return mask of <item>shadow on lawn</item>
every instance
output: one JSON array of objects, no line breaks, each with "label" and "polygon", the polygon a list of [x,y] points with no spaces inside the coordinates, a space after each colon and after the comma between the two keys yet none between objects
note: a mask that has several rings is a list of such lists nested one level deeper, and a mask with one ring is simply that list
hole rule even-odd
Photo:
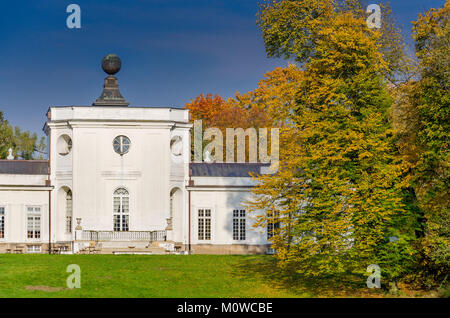
[{"label": "shadow on lawn", "polygon": [[275,257],[255,257],[249,256],[238,263],[235,268],[235,274],[239,277],[254,277],[264,282],[275,289],[282,290],[288,290],[290,294],[294,294],[301,297],[383,297],[382,292],[367,289],[366,284],[366,278],[352,274],[337,276],[306,277],[292,270],[281,269],[277,264]]}]

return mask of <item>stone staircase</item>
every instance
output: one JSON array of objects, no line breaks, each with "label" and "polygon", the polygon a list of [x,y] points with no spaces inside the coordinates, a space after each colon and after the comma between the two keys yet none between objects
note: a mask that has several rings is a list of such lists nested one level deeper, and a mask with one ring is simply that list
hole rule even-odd
[{"label": "stone staircase", "polygon": [[165,254],[169,253],[163,248],[159,247],[149,247],[147,248],[102,248],[99,253],[100,254],[117,254],[115,255],[124,254],[147,255],[158,255]]},{"label": "stone staircase", "polygon": [[127,254],[154,255],[169,254],[174,252],[174,243],[170,241],[158,242],[146,242],[140,241],[134,242],[108,241],[104,241],[95,243],[95,249],[93,246],[90,251],[88,247],[79,253],[86,254]]}]

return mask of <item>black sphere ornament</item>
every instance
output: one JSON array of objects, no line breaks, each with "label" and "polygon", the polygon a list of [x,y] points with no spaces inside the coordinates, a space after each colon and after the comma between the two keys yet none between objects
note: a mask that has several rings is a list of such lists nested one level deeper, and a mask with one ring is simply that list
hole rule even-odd
[{"label": "black sphere ornament", "polygon": [[117,55],[113,54],[109,54],[103,58],[102,63],[102,68],[107,74],[112,75],[113,75],[119,72],[121,68],[121,60]]}]

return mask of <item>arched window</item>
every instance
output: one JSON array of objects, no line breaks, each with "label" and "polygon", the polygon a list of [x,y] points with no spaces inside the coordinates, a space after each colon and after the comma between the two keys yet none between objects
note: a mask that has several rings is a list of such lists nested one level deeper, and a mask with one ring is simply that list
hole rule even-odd
[{"label": "arched window", "polygon": [[113,201],[113,217],[114,231],[129,231],[129,194],[127,190],[123,188],[119,188],[114,192]]},{"label": "arched window", "polygon": [[72,193],[69,189],[66,194],[66,233],[72,233]]}]

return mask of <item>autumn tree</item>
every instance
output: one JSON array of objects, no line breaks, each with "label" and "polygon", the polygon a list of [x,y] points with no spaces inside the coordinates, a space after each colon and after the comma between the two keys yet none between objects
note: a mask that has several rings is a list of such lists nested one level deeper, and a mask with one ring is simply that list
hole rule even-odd
[{"label": "autumn tree", "polygon": [[[303,64],[316,54],[317,43],[320,39],[317,31],[325,25],[321,22],[331,18],[335,12],[351,12],[356,18],[367,19],[366,11],[367,1],[357,0],[303,0],[289,1],[271,0],[263,3],[258,14],[258,24],[263,31],[263,38],[265,42],[267,55],[273,57],[293,58],[298,62]],[[386,79],[395,84],[405,82],[415,75],[415,61],[407,52],[401,30],[397,25],[389,3],[381,3],[381,29],[376,31],[380,36],[376,39],[379,51],[388,66],[384,75]]]},{"label": "autumn tree", "polygon": [[[300,84],[303,79],[303,72],[296,64],[292,64],[284,68],[280,67],[276,68],[272,71],[265,73],[263,79],[259,81],[257,88],[244,94],[237,93],[234,98],[229,99],[229,103],[239,108],[249,112],[249,116],[256,119],[250,120],[256,127],[289,127],[291,123],[289,111],[293,109],[296,103],[296,96],[299,92]],[[252,114],[262,114],[256,116]]]},{"label": "autumn tree", "polygon": [[207,94],[206,97],[203,93],[186,104],[184,107],[190,111],[191,120],[202,120],[205,127],[217,127],[222,129],[236,127],[246,128],[251,127],[260,127],[269,121],[266,115],[261,109],[245,105],[239,101],[240,97],[239,93],[236,94],[236,99],[231,98],[226,101],[218,95]]},{"label": "autumn tree", "polygon": [[[392,101],[385,86],[390,64],[384,59],[380,39],[381,33],[368,28],[363,16],[344,4],[329,0],[266,2],[259,15],[259,24],[262,30],[268,56],[293,58],[302,64],[304,71],[295,95],[295,103],[288,105],[279,102],[278,106],[293,124],[290,131],[291,139],[280,146],[281,155],[280,170],[276,176],[260,176],[251,207],[255,210],[265,210],[267,214],[259,217],[258,226],[282,225],[273,233],[272,241],[281,265],[294,268],[299,272],[309,275],[338,274],[350,271],[364,272],[367,265],[380,263],[384,268],[384,275],[394,280],[401,275],[411,257],[410,243],[411,231],[404,223],[404,218],[410,219],[404,206],[397,180],[400,169],[388,115],[388,111]],[[396,252],[390,253],[394,244]]]},{"label": "autumn tree", "polygon": [[418,20],[413,23],[413,35],[415,42],[417,56],[420,62],[420,78],[417,82],[413,83],[408,95],[413,110],[417,115],[417,119],[414,123],[415,131],[413,143],[416,154],[416,163],[413,175],[413,182],[420,206],[424,213],[424,236],[421,241],[422,263],[424,269],[433,276],[433,280],[442,282],[448,274],[450,267],[450,245],[449,178],[449,160],[450,104],[449,84],[450,60],[450,1],[448,0],[442,8],[430,10],[424,14],[419,15]]},{"label": "autumn tree", "polygon": [[[270,120],[266,113],[259,107],[254,107],[250,104],[246,104],[238,92],[235,99],[230,98],[226,101],[218,95],[206,94],[208,95],[201,94],[196,99],[189,102],[184,107],[190,111],[191,121],[202,120],[202,130],[204,131],[209,128],[219,128],[225,137],[227,128],[244,128],[242,129],[252,128],[256,129],[266,127]],[[247,163],[249,159],[249,144],[247,141],[245,148],[245,156]],[[206,140],[203,140],[203,147],[210,142]],[[226,160],[224,151],[222,161]],[[237,148],[237,143],[235,143],[235,155]],[[194,146],[193,141],[191,146]],[[213,153],[212,155],[217,155]]]}]

